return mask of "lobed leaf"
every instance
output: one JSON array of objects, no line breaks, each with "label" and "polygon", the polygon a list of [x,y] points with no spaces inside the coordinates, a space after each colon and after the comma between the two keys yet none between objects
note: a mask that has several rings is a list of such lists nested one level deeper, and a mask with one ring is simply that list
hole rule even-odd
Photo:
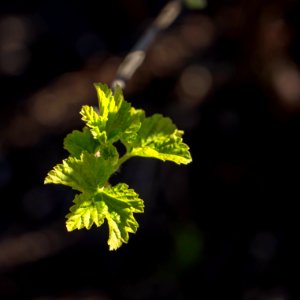
[{"label": "lobed leaf", "polygon": [[138,227],[138,224],[132,213],[142,213],[144,210],[144,206],[143,202],[135,191],[129,188],[126,184],[121,183],[113,187],[106,187],[91,195],[91,194],[84,193],[76,196],[74,200],[74,205],[71,207],[70,212],[67,216],[66,224],[68,231],[85,228],[89,230],[94,223],[98,227],[102,225],[105,219],[107,220],[109,231],[108,245],[110,250],[115,250],[120,247],[123,243],[127,243],[129,238],[129,233],[135,233]]},{"label": "lobed leaf", "polygon": [[143,121],[140,129],[137,133],[137,139],[132,144],[132,155],[135,156],[150,157],[159,159],[165,161],[171,161],[180,164],[189,164],[192,160],[188,147],[182,140],[183,131],[178,130],[171,120],[171,119],[155,113],[154,115],[146,118]]},{"label": "lobed leaf", "polygon": [[99,188],[103,187],[110,177],[114,170],[114,167],[109,160],[105,160],[104,158],[96,156],[87,152],[83,152],[79,159],[75,157],[70,157],[64,160],[62,164],[57,165],[50,171],[45,179],[44,183],[46,184],[50,183],[67,185],[78,191],[83,192],[93,192]]},{"label": "lobed leaf", "polygon": [[106,85],[98,83],[100,84],[95,84],[99,100],[99,113],[96,112],[93,107],[83,106],[81,111],[82,119],[90,129],[93,137],[105,143],[114,143],[122,138],[126,140],[140,128],[141,124],[140,118],[143,114],[141,110],[137,110],[131,107],[131,104],[124,100],[124,98],[121,90],[118,86],[114,95],[113,95],[111,90]]},{"label": "lobed leaf", "polygon": [[95,154],[99,146],[99,142],[93,138],[93,137],[89,129],[85,127],[82,131],[74,130],[72,133],[68,134],[64,140],[64,148],[73,156],[77,158],[80,158],[81,152],[86,151],[90,153]]}]

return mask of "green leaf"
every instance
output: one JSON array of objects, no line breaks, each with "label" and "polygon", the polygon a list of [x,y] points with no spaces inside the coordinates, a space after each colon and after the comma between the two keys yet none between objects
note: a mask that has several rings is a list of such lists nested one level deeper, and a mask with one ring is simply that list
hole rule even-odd
[{"label": "green leaf", "polygon": [[[125,184],[121,184],[111,187],[108,181],[111,175],[127,160],[133,156],[151,157],[166,161],[172,161],[178,164],[186,164],[192,161],[188,146],[182,142],[183,131],[178,130],[171,120],[158,114],[146,118],[143,110],[133,108],[130,103],[125,101],[121,90],[118,86],[114,94],[105,84],[95,84],[99,101],[99,111],[90,106],[83,106],[80,113],[87,126],[81,131],[75,130],[64,139],[64,147],[71,155],[51,170],[45,179],[45,183],[50,183],[66,185],[82,193],[75,196],[74,203],[67,217],[66,225],[68,231],[85,228],[90,229],[94,223],[98,228],[106,219],[109,230],[108,246],[111,251],[120,247],[124,243],[128,243],[129,233],[135,233],[139,225],[132,214],[144,212],[144,205],[138,194]],[[125,145],[126,151],[121,158],[114,143],[120,140]]]},{"label": "green leaf", "polygon": [[105,160],[110,161],[112,165],[118,164],[117,163],[119,158],[119,154],[115,146],[109,143],[103,143],[100,145],[99,152],[99,156],[103,157]]},{"label": "green leaf", "polygon": [[97,147],[99,147],[99,143],[93,137],[89,129],[85,127],[82,131],[74,130],[72,133],[68,134],[64,140],[64,148],[73,156],[77,158],[80,158],[81,152],[86,151],[90,153],[95,154],[97,150]]},{"label": "green leaf", "polygon": [[[112,91],[106,84],[100,83],[95,83],[94,86],[95,86],[98,98],[99,109],[99,113],[101,116],[105,125],[108,120],[110,110],[111,111],[115,111],[116,109],[116,104]],[[119,100],[118,96],[117,99]]]},{"label": "green leaf", "polygon": [[105,127],[105,123],[102,117],[100,117],[98,113],[94,110],[94,108],[90,106],[84,105],[81,110],[80,113],[82,116],[82,120],[86,122],[86,124],[90,129],[91,133],[95,139],[97,139],[102,143],[106,143],[107,139],[107,135],[105,131],[104,132]]},{"label": "green leaf", "polygon": [[132,107],[130,112],[131,114],[131,123],[129,127],[127,128],[121,136],[121,141],[125,146],[128,150],[129,150],[132,143],[137,140],[138,136],[138,132],[140,128],[145,117],[145,112],[141,109],[136,109]]},{"label": "green leaf", "polygon": [[178,164],[189,164],[192,160],[189,150],[189,148],[182,140],[183,131],[177,130],[176,126],[172,123],[171,119],[155,113],[153,116],[145,118],[139,131],[137,140],[132,143],[132,150],[131,152],[132,156],[153,157],[165,161],[172,161]]},{"label": "green leaf", "polygon": [[106,212],[105,210],[105,206],[104,202],[95,202],[91,195],[87,193],[81,193],[83,194],[76,195],[73,201],[74,205],[70,209],[70,213],[65,217],[67,218],[66,225],[68,231],[72,231],[76,229],[81,229],[83,228],[90,229],[94,222],[98,227],[102,225],[104,221]]},{"label": "green leaf", "polygon": [[125,140],[130,138],[138,129],[141,125],[140,117],[142,117],[142,111],[132,108],[130,103],[126,102],[124,99],[121,89],[117,87],[114,96],[110,89],[105,85],[100,83],[95,85],[99,101],[99,113],[96,112],[93,107],[87,106],[83,106],[81,111],[82,119],[87,125],[89,127],[94,138],[98,139],[101,143],[114,143],[122,138]]},{"label": "green leaf", "polygon": [[132,109],[130,103],[126,102],[124,99],[122,91],[118,86],[113,96],[110,89],[106,85],[102,84],[95,84],[99,100],[99,114],[105,124],[105,129],[107,136],[108,141],[113,143],[120,139],[123,134],[130,126],[135,120],[133,116],[135,111],[136,110]]},{"label": "green leaf", "polygon": [[70,157],[64,160],[62,164],[57,165],[50,171],[45,179],[45,183],[63,184],[71,187],[76,190],[83,192],[93,192],[99,188],[103,187],[111,175],[114,171],[114,167],[110,161],[105,159],[101,157],[96,157],[95,155],[84,152],[80,155],[80,160],[74,157]]},{"label": "green leaf", "polygon": [[64,148],[69,151],[71,155],[77,158],[80,158],[81,152],[86,151],[97,156],[101,156],[106,160],[110,160],[112,164],[116,164],[119,157],[116,147],[109,143],[101,143],[96,139],[94,139],[89,129],[85,127],[82,132],[77,130],[75,130],[70,134],[67,135],[64,141]]},{"label": "green leaf", "polygon": [[132,213],[142,213],[144,210],[144,206],[143,202],[135,191],[129,188],[126,184],[121,183],[113,187],[106,187],[93,194],[84,193],[76,196],[73,202],[75,205],[71,207],[70,212],[67,216],[66,224],[68,231],[85,228],[89,230],[94,223],[98,227],[102,225],[105,219],[107,220],[109,231],[108,245],[110,250],[115,250],[120,247],[123,243],[127,243],[129,238],[129,233],[135,233],[138,227],[138,224]]}]

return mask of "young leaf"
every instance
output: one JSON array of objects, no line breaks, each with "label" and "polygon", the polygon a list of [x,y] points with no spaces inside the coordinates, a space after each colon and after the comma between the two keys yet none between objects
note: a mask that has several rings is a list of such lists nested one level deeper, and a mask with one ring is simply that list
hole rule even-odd
[{"label": "young leaf", "polygon": [[74,205],[70,209],[70,213],[65,217],[67,218],[66,225],[68,231],[72,231],[76,229],[81,229],[83,228],[90,229],[94,223],[97,227],[101,226],[104,221],[105,217],[106,211],[105,203],[100,201],[95,202],[92,195],[88,193],[82,193],[77,195],[76,195],[73,201]]},{"label": "young leaf", "polygon": [[84,105],[81,110],[80,113],[82,116],[82,120],[86,122],[86,124],[90,129],[91,133],[95,139],[99,140],[99,142],[104,143],[108,142],[107,141],[107,135],[105,131],[104,132],[105,127],[105,123],[102,117],[100,117],[98,113],[94,110],[94,108],[90,106]]},{"label": "young leaf", "polygon": [[[143,110],[134,108],[124,100],[121,89],[117,87],[114,95],[105,84],[95,84],[99,100],[99,112],[90,106],[83,106],[80,113],[87,126],[81,131],[75,130],[64,139],[64,147],[71,155],[48,173],[44,183],[51,183],[67,185],[82,193],[76,195],[66,221],[68,231],[85,228],[89,230],[94,223],[98,228],[107,219],[109,230],[108,246],[111,251],[120,247],[124,243],[128,243],[129,233],[135,233],[138,228],[138,224],[132,213],[141,213],[144,209],[144,204],[137,194],[125,184],[121,183],[111,188],[108,181],[111,175],[128,159],[134,156],[153,157],[164,161],[168,160],[180,164],[186,164],[192,161],[189,148],[182,140],[183,131],[178,130],[170,119],[157,114],[146,118]],[[120,158],[114,143],[120,140],[125,145],[126,153]]]},{"label": "young leaf", "polygon": [[70,157],[64,160],[62,164],[56,165],[53,170],[50,171],[45,179],[45,183],[63,184],[72,187],[72,188],[81,192],[93,192],[100,188],[104,186],[110,176],[114,171],[114,167],[111,162],[101,157],[96,157],[95,155],[84,152],[80,155],[80,160],[74,157]]},{"label": "young leaf", "polygon": [[145,119],[145,115],[144,111],[140,109],[136,109],[132,107],[131,110],[131,123],[129,127],[124,131],[120,138],[121,142],[125,145],[126,149],[129,151],[130,148],[132,143],[137,140],[138,136],[138,132],[141,126],[144,119]]},{"label": "young leaf", "polygon": [[125,135],[129,136],[138,130],[141,125],[140,118],[142,115],[141,110],[136,110],[130,106],[132,105],[124,100],[121,89],[118,86],[114,96],[110,89],[105,85],[100,83],[95,85],[99,99],[99,115],[92,107],[84,106],[81,111],[83,121],[85,121],[91,132],[94,137],[102,142],[114,143],[119,140]]},{"label": "young leaf", "polygon": [[64,148],[73,156],[77,158],[80,158],[81,153],[84,151],[94,154],[99,146],[99,142],[93,138],[93,137],[89,129],[85,127],[82,131],[74,130],[72,133],[68,134],[64,140]]},{"label": "young leaf", "polygon": [[132,143],[132,147],[133,147],[131,152],[132,156],[152,157],[165,161],[172,161],[178,164],[187,164],[192,161],[190,153],[189,148],[182,140],[183,131],[177,130],[175,125],[172,122],[170,118],[166,118],[159,114],[154,114],[153,116],[145,118],[142,123],[142,125],[138,133],[138,137],[136,141]]},{"label": "young leaf", "polygon": [[115,146],[109,143],[103,143],[100,145],[99,152],[99,156],[103,157],[105,160],[109,161],[111,165],[116,165],[118,161],[119,157],[119,154]]},{"label": "young leaf", "polygon": [[109,229],[109,236],[108,243],[110,250],[115,250],[120,247],[123,243],[127,243],[129,238],[129,233],[135,233],[138,227],[138,224],[133,215],[133,213],[142,213],[144,209],[144,205],[143,202],[136,193],[125,184],[121,183],[113,187],[106,187],[98,191],[92,195],[84,193],[75,197],[74,201],[75,205],[71,207],[70,212],[67,216],[67,222],[66,222],[68,231],[85,228],[89,230],[94,223],[97,227],[101,226],[105,219],[107,220]]},{"label": "young leaf", "polygon": [[131,111],[131,107],[130,103],[126,102],[124,99],[121,89],[117,87],[114,96],[110,89],[106,85],[102,84],[95,84],[99,100],[99,114],[105,121],[105,130],[107,134],[108,140],[112,143],[116,142],[120,137],[125,130],[129,127],[132,122]]}]

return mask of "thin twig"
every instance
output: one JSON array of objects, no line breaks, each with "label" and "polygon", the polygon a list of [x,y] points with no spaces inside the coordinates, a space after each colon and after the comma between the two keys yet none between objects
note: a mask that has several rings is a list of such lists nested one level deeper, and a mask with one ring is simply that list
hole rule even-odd
[{"label": "thin twig", "polygon": [[118,84],[123,90],[125,88],[126,84],[132,77],[135,72],[139,67],[145,59],[146,53],[149,47],[159,32],[169,27],[179,15],[182,9],[182,0],[174,0],[167,3],[163,8],[156,19],[154,21],[142,36],[137,42],[133,48],[124,59],[120,65],[118,69],[114,80],[113,79],[111,86],[114,91]]}]

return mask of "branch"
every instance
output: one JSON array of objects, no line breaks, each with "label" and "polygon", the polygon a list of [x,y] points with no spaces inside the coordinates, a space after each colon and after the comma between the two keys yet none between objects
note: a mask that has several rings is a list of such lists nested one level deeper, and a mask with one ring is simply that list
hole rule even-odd
[{"label": "branch", "polygon": [[137,42],[133,48],[124,59],[120,65],[118,69],[114,80],[113,79],[111,86],[114,91],[118,84],[123,90],[125,88],[126,84],[132,77],[135,72],[143,62],[145,58],[147,50],[159,32],[169,27],[179,15],[182,9],[182,1],[178,0],[172,0],[165,5],[161,11],[158,16],[146,31],[143,35]]}]

